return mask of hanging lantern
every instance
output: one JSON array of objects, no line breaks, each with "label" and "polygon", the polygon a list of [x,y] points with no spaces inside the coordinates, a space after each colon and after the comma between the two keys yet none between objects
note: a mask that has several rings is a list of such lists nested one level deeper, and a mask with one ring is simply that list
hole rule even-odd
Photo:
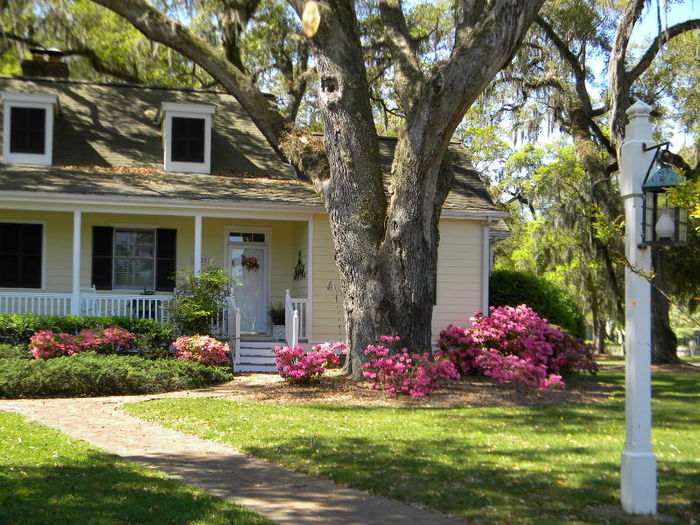
[{"label": "hanging lantern", "polygon": [[[675,206],[670,201],[666,191],[670,188],[684,182],[684,179],[668,162],[670,156],[667,150],[660,151],[661,144],[656,149],[656,153],[647,173],[642,187],[643,191],[644,213],[644,225],[642,246],[679,246],[687,243],[688,225],[688,213],[687,209]],[[657,171],[651,171],[658,165]]]}]

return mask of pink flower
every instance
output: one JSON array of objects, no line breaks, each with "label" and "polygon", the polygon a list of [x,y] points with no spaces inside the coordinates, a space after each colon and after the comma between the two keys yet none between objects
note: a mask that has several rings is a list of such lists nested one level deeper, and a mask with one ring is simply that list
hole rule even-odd
[{"label": "pink flower", "polygon": [[211,337],[198,335],[189,337],[180,337],[172,344],[178,351],[176,355],[177,359],[184,359],[199,362],[206,365],[213,366],[227,366],[229,363],[229,346]]},{"label": "pink flower", "polygon": [[470,319],[472,327],[467,330],[451,325],[441,333],[438,343],[441,355],[453,362],[461,373],[480,373],[494,378],[501,382],[508,382],[541,389],[562,388],[564,384],[561,374],[574,373],[586,370],[594,373],[598,368],[592,356],[592,349],[556,325],[551,325],[525,304],[514,308],[509,306],[490,309],[490,317],[485,317],[479,313]]},{"label": "pink flower", "polygon": [[292,347],[275,347],[273,351],[276,355],[275,359],[276,367],[280,376],[296,383],[307,383],[312,379],[323,374],[327,368],[340,365],[340,354],[347,353],[347,346],[342,342],[326,343],[314,346],[308,353],[302,346]]}]

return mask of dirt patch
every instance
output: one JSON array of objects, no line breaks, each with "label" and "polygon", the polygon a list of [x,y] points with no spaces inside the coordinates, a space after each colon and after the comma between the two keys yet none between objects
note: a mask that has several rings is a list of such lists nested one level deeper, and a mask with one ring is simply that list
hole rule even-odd
[{"label": "dirt patch", "polygon": [[408,396],[388,396],[380,391],[370,390],[365,383],[358,383],[336,370],[332,370],[320,380],[307,385],[298,385],[286,382],[275,374],[240,374],[235,380],[220,386],[195,391],[166,394],[157,397],[217,397],[240,400],[282,403],[309,403],[423,407],[475,407],[498,406],[522,406],[548,404],[601,403],[606,401],[615,389],[613,385],[600,383],[590,379],[575,378],[570,380],[565,391],[540,391],[506,385],[486,377],[469,377],[454,381],[446,381],[442,388],[423,398],[412,398]]},{"label": "dirt patch", "polygon": [[[423,398],[412,398],[408,396],[387,396],[384,392],[370,390],[365,383],[357,383],[337,370],[329,370],[327,375],[308,385],[298,385],[286,382],[276,374],[261,374],[253,373],[237,375],[234,381],[214,387],[193,391],[162,394],[156,397],[218,397],[238,400],[283,403],[305,403],[421,407],[475,407],[526,406],[552,404],[578,404],[607,402],[618,387],[614,385],[596,381],[593,376],[569,378],[565,390],[541,391],[500,383],[490,378],[474,376],[454,381],[445,381],[442,388]],[[651,368],[653,372],[670,373],[700,373],[700,367],[684,363],[676,365],[656,365]],[[624,365],[603,365],[601,370],[623,372]]]}]

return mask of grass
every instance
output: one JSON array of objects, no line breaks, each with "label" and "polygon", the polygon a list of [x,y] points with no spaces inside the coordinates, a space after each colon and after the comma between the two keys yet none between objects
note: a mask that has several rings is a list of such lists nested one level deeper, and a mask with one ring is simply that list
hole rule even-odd
[{"label": "grass", "polygon": [[[207,438],[228,443],[251,455],[377,494],[417,503],[477,523],[549,524],[554,523],[629,523],[619,510],[619,467],[624,435],[624,404],[622,391],[617,391],[606,404],[493,408],[466,408],[438,409],[254,403],[204,399],[162,399],[126,406],[129,413]],[[659,465],[660,509],[678,523],[689,523],[700,482],[700,429],[697,424],[698,375],[660,374],[655,376],[654,439]],[[623,377],[618,373],[599,374],[599,380],[622,385]]]},{"label": "grass", "polygon": [[21,416],[0,412],[0,524],[84,523],[92,525],[149,523],[154,524],[270,524],[265,518],[253,512],[168,479],[164,476],[93,448],[81,441],[74,440],[55,430],[24,420]]}]

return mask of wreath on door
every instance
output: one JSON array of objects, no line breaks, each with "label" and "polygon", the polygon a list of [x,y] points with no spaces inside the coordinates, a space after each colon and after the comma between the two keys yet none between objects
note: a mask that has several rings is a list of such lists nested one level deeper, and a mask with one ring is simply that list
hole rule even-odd
[{"label": "wreath on door", "polygon": [[241,256],[241,265],[250,271],[257,271],[259,268],[259,264],[256,257],[252,256],[251,257]]}]

